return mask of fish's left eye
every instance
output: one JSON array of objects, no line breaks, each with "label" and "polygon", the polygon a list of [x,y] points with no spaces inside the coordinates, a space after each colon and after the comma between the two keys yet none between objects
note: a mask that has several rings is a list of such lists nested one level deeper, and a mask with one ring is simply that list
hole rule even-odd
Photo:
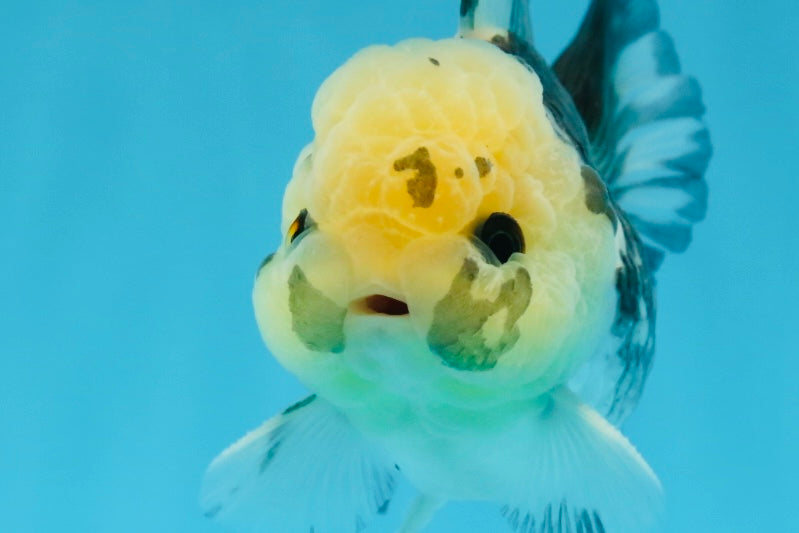
[{"label": "fish's left eye", "polygon": [[522,231],[516,220],[510,215],[505,213],[497,212],[489,216],[475,234],[494,254],[499,262],[505,264],[514,253],[523,253],[525,250],[525,243]]},{"label": "fish's left eye", "polygon": [[292,243],[309,228],[310,222],[307,209],[302,209],[290,226],[287,233],[289,241],[289,243]]}]

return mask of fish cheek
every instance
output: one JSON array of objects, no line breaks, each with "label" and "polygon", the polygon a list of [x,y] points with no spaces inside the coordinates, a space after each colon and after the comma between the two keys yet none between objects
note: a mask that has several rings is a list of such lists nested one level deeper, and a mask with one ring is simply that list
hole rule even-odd
[{"label": "fish cheek", "polygon": [[289,278],[289,310],[291,314],[292,329],[299,339],[308,349],[319,352],[338,353],[342,351],[345,345],[344,322],[346,315],[346,309],[337,305],[309,282],[301,268],[295,265]]},{"label": "fish cheek", "polygon": [[[479,270],[476,261],[466,258],[461,269],[455,277],[448,292],[436,305],[433,312],[433,321],[427,336],[427,342],[433,352],[440,356],[446,365],[459,370],[489,370],[495,366],[500,356],[514,346],[520,337],[517,322],[529,305],[532,295],[532,282],[526,270],[519,268],[513,279],[504,282],[495,300],[477,299],[472,296],[471,291]],[[501,330],[495,342],[488,342],[482,330],[491,317],[505,309],[505,319],[501,325]]]}]

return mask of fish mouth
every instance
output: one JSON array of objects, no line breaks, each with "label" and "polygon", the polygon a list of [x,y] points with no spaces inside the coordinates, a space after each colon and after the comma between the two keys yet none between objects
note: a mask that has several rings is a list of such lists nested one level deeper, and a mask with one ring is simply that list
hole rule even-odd
[{"label": "fish mouth", "polygon": [[409,314],[408,306],[406,302],[381,294],[373,294],[354,301],[351,305],[351,309],[357,313],[368,315],[401,316],[405,316]]}]

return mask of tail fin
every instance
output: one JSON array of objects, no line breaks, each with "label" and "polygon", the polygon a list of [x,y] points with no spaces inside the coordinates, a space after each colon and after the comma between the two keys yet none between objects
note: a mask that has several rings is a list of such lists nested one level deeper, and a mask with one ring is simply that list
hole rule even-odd
[{"label": "tail fin", "polygon": [[554,65],[555,72],[572,97],[587,127],[593,162],[608,185],[610,194],[625,213],[642,238],[651,267],[657,268],[666,251],[683,252],[690,243],[693,224],[703,219],[707,205],[707,186],[703,177],[712,152],[708,131],[702,120],[704,112],[700,88],[695,79],[682,73],[675,47],[669,35],[659,28],[658,6],[654,0],[593,0],[583,23],[576,36]]}]

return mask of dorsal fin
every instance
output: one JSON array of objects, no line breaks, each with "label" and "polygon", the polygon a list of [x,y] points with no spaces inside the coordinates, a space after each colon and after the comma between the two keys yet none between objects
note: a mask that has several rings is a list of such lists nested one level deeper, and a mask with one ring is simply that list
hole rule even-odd
[{"label": "dorsal fin", "polygon": [[610,194],[641,236],[650,268],[658,268],[665,251],[681,252],[690,244],[692,225],[704,218],[707,202],[707,187],[703,178],[711,153],[708,131],[701,119],[704,112],[700,88],[694,78],[681,74],[680,64],[671,38],[659,28],[658,6],[654,0],[593,0],[576,36],[553,66],[557,76],[570,94],[585,123],[591,146],[591,160],[608,185]]},{"label": "dorsal fin", "polygon": [[532,33],[529,12],[529,0],[461,0],[459,35],[466,37],[474,37],[489,40],[496,34],[498,30],[511,33],[518,39],[530,45],[532,44]]}]

